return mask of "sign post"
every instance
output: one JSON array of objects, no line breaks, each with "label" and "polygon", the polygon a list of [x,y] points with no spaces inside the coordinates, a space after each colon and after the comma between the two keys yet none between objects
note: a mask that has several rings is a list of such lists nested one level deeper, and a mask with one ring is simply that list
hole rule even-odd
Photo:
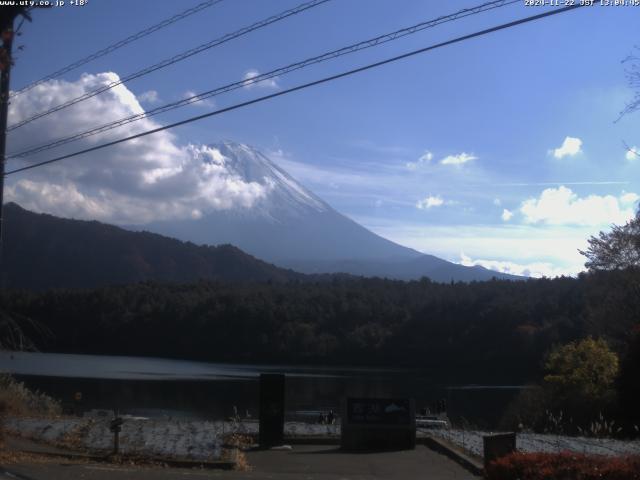
[{"label": "sign post", "polygon": [[78,391],[74,393],[74,400],[73,407],[75,415],[79,417],[82,416],[82,392]]},{"label": "sign post", "polygon": [[115,417],[110,423],[110,431],[114,433],[114,446],[113,455],[117,455],[119,451],[119,434],[121,431],[121,427],[123,423],[123,419],[119,417],[117,411],[115,413]]}]

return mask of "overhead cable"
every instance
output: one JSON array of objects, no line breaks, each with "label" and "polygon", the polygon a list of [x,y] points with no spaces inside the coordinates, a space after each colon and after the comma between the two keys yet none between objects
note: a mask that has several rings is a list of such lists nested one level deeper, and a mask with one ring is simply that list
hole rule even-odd
[{"label": "overhead cable", "polygon": [[208,0],[181,12],[156,24],[127,37],[104,48],[55,71],[11,93],[11,97],[24,93],[45,82],[58,77],[94,60],[109,54],[114,51],[170,25],[223,1],[224,0]]},{"label": "overhead cable", "polygon": [[142,119],[150,117],[199,102],[216,96],[271,79],[323,62],[389,42],[442,24],[480,13],[520,2],[520,0],[495,0],[473,7],[464,9],[452,14],[446,15],[385,34],[291,64],[270,71],[250,78],[238,81],[210,90],[190,96],[186,98],[126,117],[59,139],[34,147],[30,147],[19,152],[12,153],[6,158],[21,158],[54,148],[91,136],[111,130]]},{"label": "overhead cable", "polygon": [[262,28],[330,1],[331,0],[311,0],[273,16],[267,18],[248,26],[183,52],[114,81],[86,93],[42,112],[36,114],[8,127],[6,131],[11,131],[21,127],[38,119],[59,111],[86,100],[132,80],[136,79],[172,65],[193,56],[247,34],[251,32]]},{"label": "overhead cable", "polygon": [[259,103],[298,91],[346,77],[401,60],[447,46],[534,21],[586,6],[582,4],[575,4],[565,7],[552,9],[542,13],[523,18],[432,45],[415,50],[380,61],[306,83],[284,90],[193,117],[167,125],[85,149],[8,171],[5,176],[14,174],[43,166],[133,140],[207,118],[219,115],[251,105]]}]

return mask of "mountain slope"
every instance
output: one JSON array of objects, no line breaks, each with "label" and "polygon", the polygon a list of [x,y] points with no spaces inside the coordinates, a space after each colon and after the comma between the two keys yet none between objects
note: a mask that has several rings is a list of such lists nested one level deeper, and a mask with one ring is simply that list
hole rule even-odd
[{"label": "mountain slope", "polygon": [[13,288],[92,287],[114,284],[125,284],[148,280],[152,280],[186,283],[203,279],[229,281],[274,281],[278,282],[303,279],[304,275],[277,267],[257,259],[230,245],[224,245],[216,247],[198,246],[147,232],[133,232],[99,222],[64,219],[49,215],[30,212],[13,203],[4,206],[5,219],[4,239],[2,261],[2,277],[5,286]]},{"label": "mountain slope", "polygon": [[336,211],[321,199],[301,185],[286,172],[253,147],[232,142],[224,142],[209,146],[217,151],[216,157],[223,161],[226,168],[246,182],[256,182],[268,188],[268,195],[251,209],[240,208],[209,213],[200,219],[158,222],[143,227],[169,236],[202,244],[232,244],[257,257],[305,273],[331,273],[336,272],[401,279],[416,279],[426,276],[438,281],[462,280],[487,280],[493,278],[519,278],[478,267],[465,267],[404,247],[379,236]]},{"label": "mountain slope", "polygon": [[494,278],[514,280],[523,280],[523,277],[516,276],[493,271],[480,266],[474,266],[470,267],[452,263],[431,255],[423,254],[417,258],[396,260],[360,260],[334,262],[302,261],[285,263],[286,266],[296,271],[312,274],[318,274],[332,272],[342,272],[365,277],[378,277],[402,280],[414,280],[426,277],[437,282],[461,281],[465,282],[490,280]]},{"label": "mountain slope", "polygon": [[353,260],[408,259],[421,257],[421,253],[394,243],[376,235],[336,211],[257,150],[248,146],[231,142],[210,145],[219,152],[226,169],[232,172],[246,182],[255,182],[268,187],[268,196],[250,209],[240,208],[209,213],[201,219],[159,222],[144,226],[143,228],[173,237],[202,244],[218,244],[231,243],[259,258],[282,265],[300,261],[332,261]]}]

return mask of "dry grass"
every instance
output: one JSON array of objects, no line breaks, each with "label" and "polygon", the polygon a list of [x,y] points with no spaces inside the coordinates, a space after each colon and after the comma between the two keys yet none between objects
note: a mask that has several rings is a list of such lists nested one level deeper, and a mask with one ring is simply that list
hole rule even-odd
[{"label": "dry grass", "polygon": [[[5,465],[24,464],[26,463],[33,464],[54,463],[59,464],[61,460],[59,457],[16,451],[4,451],[0,451],[0,464]],[[68,464],[83,464],[90,463],[90,459],[64,459],[64,462]]]},{"label": "dry grass", "polygon": [[223,449],[222,456],[222,460],[231,462],[235,463],[233,469],[237,471],[251,471],[251,467],[248,462],[246,455],[243,451],[237,448],[233,448],[229,449]]},{"label": "dry grass", "polygon": [[249,435],[236,433],[232,433],[225,436],[223,440],[223,445],[227,447],[242,449],[246,449],[251,447],[254,443],[254,438]]},{"label": "dry grass", "polygon": [[251,467],[249,464],[244,450],[248,448],[254,443],[254,439],[250,436],[236,433],[233,433],[226,436],[223,443],[225,447],[222,453],[222,460],[234,462],[234,470],[239,471],[251,471]]},{"label": "dry grass", "polygon": [[14,378],[7,374],[0,374],[0,452],[5,454],[4,449],[5,420],[7,416],[58,416],[63,412],[60,403],[47,395],[37,391],[33,391],[29,389],[21,382],[16,381]]},{"label": "dry grass", "polygon": [[16,381],[13,377],[7,374],[0,374],[0,410],[4,415],[17,416],[58,416],[63,412],[60,403],[51,397],[38,391],[33,391],[29,389],[21,382]]}]

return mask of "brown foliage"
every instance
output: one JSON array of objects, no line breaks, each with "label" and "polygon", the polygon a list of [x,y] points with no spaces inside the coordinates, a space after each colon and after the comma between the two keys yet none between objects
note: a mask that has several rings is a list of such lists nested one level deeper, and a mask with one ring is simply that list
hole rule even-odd
[{"label": "brown foliage", "polygon": [[0,374],[0,412],[6,415],[19,416],[56,416],[60,415],[62,411],[60,403],[46,394],[28,389],[22,382],[18,382],[14,378],[7,374]]},{"label": "brown foliage", "polygon": [[592,480],[598,479],[619,480],[640,480],[640,456],[618,457],[610,457],[595,455],[585,455],[568,452],[561,453],[514,453],[493,461],[486,467],[486,479],[493,480]]}]

